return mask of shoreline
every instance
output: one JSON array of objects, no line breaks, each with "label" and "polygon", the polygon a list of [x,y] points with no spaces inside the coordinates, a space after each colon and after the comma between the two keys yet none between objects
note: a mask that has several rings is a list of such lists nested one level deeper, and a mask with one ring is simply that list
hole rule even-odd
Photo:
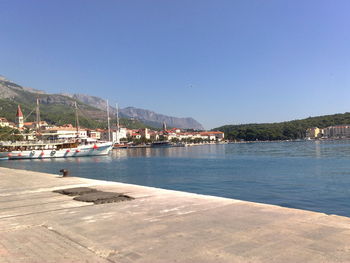
[{"label": "shoreline", "polygon": [[[6,168],[0,168],[0,236],[0,257],[9,262],[41,262],[45,261],[104,262],[268,262],[350,262],[350,218],[296,209],[219,197],[106,181],[74,177],[59,177],[58,175]],[[123,193],[135,199],[116,203],[95,204],[73,200],[73,197],[52,192],[73,187],[88,187],[101,191]]]}]

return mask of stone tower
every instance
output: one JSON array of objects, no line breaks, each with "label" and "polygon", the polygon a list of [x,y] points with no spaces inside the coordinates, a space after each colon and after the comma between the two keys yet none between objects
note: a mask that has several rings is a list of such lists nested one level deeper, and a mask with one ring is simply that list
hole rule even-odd
[{"label": "stone tower", "polygon": [[18,105],[16,116],[15,123],[16,124],[18,128],[22,128],[24,126],[24,122],[23,113],[22,113],[20,105]]},{"label": "stone tower", "polygon": [[166,131],[167,129],[166,122],[163,122],[163,131]]}]

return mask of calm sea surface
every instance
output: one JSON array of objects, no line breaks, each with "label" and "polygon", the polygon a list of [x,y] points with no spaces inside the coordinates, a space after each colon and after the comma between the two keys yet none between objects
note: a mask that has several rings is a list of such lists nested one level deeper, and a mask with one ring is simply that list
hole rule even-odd
[{"label": "calm sea surface", "polygon": [[0,161],[0,166],[12,168],[24,169],[58,174],[60,169],[65,168],[70,170],[71,175],[75,176],[136,184],[232,198],[323,212],[330,214],[350,216],[350,140],[320,142],[318,141],[298,142],[254,143],[219,145],[210,145],[190,147],[155,149],[125,149],[115,150],[108,156],[59,159]]}]

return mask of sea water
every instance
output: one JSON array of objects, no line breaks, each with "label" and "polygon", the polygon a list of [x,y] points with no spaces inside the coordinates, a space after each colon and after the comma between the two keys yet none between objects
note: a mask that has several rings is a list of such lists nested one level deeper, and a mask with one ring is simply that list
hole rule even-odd
[{"label": "sea water", "polygon": [[243,143],[220,145],[208,145],[188,147],[165,148],[123,149],[113,150],[109,156],[34,160],[9,160],[0,162],[0,166],[59,174],[59,170],[64,168],[69,170],[71,175],[81,177],[114,181],[211,195],[309,210],[338,215],[350,216],[350,141],[345,140],[337,141],[311,141],[291,142]]}]

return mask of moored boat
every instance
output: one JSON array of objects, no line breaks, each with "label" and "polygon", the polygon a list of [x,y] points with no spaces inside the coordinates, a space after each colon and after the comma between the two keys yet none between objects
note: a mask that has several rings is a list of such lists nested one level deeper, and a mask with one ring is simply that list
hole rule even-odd
[{"label": "moored boat", "polygon": [[153,142],[151,145],[152,148],[159,147],[165,148],[166,147],[171,147],[173,146],[171,142],[165,141],[156,141],[158,142]]},{"label": "moored boat", "polygon": [[75,141],[69,141],[65,140],[52,142],[53,141],[44,141],[32,142],[28,141],[11,143],[2,143],[0,146],[0,158],[17,159],[35,159],[54,158],[77,157],[88,156],[107,155],[113,147],[112,142],[106,142],[96,141],[85,139],[80,139]]},{"label": "moored boat", "polygon": [[[0,159],[32,159],[57,158],[91,156],[106,155],[113,149],[113,142],[109,141],[98,141],[98,140],[86,137],[79,137],[79,123],[77,109],[77,105],[75,102],[76,118],[76,132],[72,135],[77,137],[51,140],[47,138],[53,138],[56,134],[50,133],[43,133],[40,129],[40,121],[39,102],[37,98],[37,105],[36,109],[37,117],[37,132],[34,134],[35,140],[30,140],[11,142],[0,142]],[[18,120],[23,123],[23,115],[19,106],[18,105],[17,116]],[[108,130],[110,129],[108,121]],[[110,135],[109,130],[108,133]],[[109,121],[109,114],[108,119]]]}]

